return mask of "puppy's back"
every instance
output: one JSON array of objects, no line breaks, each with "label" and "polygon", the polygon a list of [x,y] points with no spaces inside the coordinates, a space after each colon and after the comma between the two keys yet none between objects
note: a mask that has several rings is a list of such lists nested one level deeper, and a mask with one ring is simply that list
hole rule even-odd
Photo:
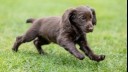
[{"label": "puppy's back", "polygon": [[57,35],[59,34],[60,27],[61,17],[49,17],[45,18],[37,19],[36,22],[35,20],[33,24],[35,25],[39,25],[39,35],[48,40],[54,42],[56,42]]}]

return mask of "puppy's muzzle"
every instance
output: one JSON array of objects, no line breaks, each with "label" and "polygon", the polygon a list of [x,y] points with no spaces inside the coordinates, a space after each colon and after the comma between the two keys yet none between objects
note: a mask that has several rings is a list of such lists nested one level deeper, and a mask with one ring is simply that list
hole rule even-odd
[{"label": "puppy's muzzle", "polygon": [[91,22],[92,21],[89,21],[86,26],[86,32],[88,33],[89,32],[93,32],[94,27],[93,26]]},{"label": "puppy's muzzle", "polygon": [[91,27],[87,29],[89,32],[93,32],[93,27]]},{"label": "puppy's muzzle", "polygon": [[86,26],[86,33],[93,32],[94,28],[95,27],[89,27],[87,28]]}]

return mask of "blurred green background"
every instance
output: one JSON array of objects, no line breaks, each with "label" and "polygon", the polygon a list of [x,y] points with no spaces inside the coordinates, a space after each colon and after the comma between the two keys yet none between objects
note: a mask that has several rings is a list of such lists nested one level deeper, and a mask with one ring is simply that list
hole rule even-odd
[{"label": "blurred green background", "polygon": [[[126,62],[127,58],[127,28],[127,10],[126,6],[127,4],[127,0],[0,0],[0,72],[126,72],[127,70],[127,66]],[[55,44],[51,44],[46,46],[43,46],[44,50],[49,54],[45,55],[39,55],[34,46],[32,42],[21,45],[18,52],[17,53],[13,53],[11,49],[16,37],[17,36],[22,35],[30,26],[29,24],[25,24],[26,19],[33,17],[33,18],[37,18],[49,16],[61,16],[64,12],[66,9],[79,6],[81,5],[87,5],[95,9],[96,10],[97,20],[97,25],[96,25],[93,33],[91,33],[87,34],[88,39],[90,46],[95,53],[98,54],[105,54],[107,58],[103,61],[99,63],[92,61],[87,57],[82,61],[81,61],[77,59],[71,55],[69,53],[59,46]]]}]

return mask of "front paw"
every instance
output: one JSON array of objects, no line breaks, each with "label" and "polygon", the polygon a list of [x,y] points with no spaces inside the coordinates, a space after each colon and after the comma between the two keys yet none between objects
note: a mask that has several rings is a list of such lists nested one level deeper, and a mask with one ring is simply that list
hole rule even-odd
[{"label": "front paw", "polygon": [[104,60],[105,59],[105,55],[96,55],[92,57],[91,60],[93,60],[99,62]]},{"label": "front paw", "polygon": [[100,60],[104,60],[105,59],[105,55],[100,55]]},{"label": "front paw", "polygon": [[76,56],[79,60],[82,60],[86,57],[82,54],[79,54]]}]

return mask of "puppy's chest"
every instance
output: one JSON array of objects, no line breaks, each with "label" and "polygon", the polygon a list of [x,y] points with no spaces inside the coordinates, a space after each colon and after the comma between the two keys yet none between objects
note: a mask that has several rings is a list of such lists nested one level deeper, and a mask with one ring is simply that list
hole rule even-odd
[{"label": "puppy's chest", "polygon": [[81,36],[82,35],[77,35],[79,36],[76,36],[74,40],[75,42],[78,41]]},{"label": "puppy's chest", "polygon": [[78,29],[75,27],[73,27],[70,34],[72,38],[72,39],[74,42],[78,41],[80,37],[81,37],[83,33]]},{"label": "puppy's chest", "polygon": [[71,37],[73,41],[76,41],[82,36],[78,33],[73,33],[71,36]]}]

